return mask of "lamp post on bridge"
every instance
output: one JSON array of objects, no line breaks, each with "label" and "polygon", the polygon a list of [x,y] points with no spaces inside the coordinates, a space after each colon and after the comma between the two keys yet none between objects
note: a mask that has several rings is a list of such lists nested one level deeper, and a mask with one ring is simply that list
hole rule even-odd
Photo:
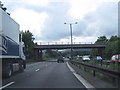
[{"label": "lamp post on bridge", "polygon": [[71,41],[71,60],[73,57],[73,51],[72,48],[73,50],[73,46],[72,33],[72,26],[73,24],[77,24],[77,22],[73,23],[65,23],[67,22],[63,23],[66,24],[70,25],[70,29]]}]

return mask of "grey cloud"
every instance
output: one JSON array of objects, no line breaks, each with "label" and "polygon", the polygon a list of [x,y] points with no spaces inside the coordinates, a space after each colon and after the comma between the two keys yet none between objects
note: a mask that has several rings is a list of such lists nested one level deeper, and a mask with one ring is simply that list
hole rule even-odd
[{"label": "grey cloud", "polygon": [[[103,35],[109,36],[113,35],[117,35],[118,26],[117,22],[118,24],[117,20],[118,22],[118,15],[117,17],[118,13],[117,10],[118,8],[116,3],[104,3],[104,4],[99,7],[100,8],[97,8],[95,12],[88,13],[85,17],[84,19],[87,21],[88,21],[90,27],[91,25],[91,28],[88,27],[87,31],[86,29],[86,33],[90,31],[94,31],[95,33],[92,34],[94,35],[98,35],[96,36],[100,35],[98,36]],[[89,36],[89,33],[88,34]]]},{"label": "grey cloud", "polygon": [[[78,37],[81,36],[83,37],[88,36],[94,36],[98,37],[102,35],[105,35],[109,37],[113,35],[117,35],[118,33],[118,4],[116,3],[110,3],[106,2],[108,3],[104,3],[100,6],[94,11],[92,12],[88,12],[84,17],[82,20],[78,21],[78,23],[77,25],[73,25],[73,35]],[[63,3],[65,2],[51,2],[48,7],[34,6],[27,6],[23,3],[17,2],[15,3],[6,3],[5,6],[7,6],[8,10],[10,10],[10,12],[14,11],[18,6],[34,10],[35,11],[41,13],[41,12],[45,12],[49,15],[49,19],[45,22],[45,27],[42,31],[42,36],[33,36],[37,39],[35,40],[48,40],[46,41],[58,40],[64,38],[68,38],[70,36],[70,32],[69,25],[65,25],[64,22],[71,21],[77,21],[72,19],[74,18],[70,17],[70,16],[68,12],[70,10],[70,6],[71,7],[69,2]]]},{"label": "grey cloud", "polygon": [[[78,21],[78,24],[73,26],[73,35],[76,36],[83,36],[81,37],[88,36],[95,36],[100,37],[98,36],[104,35],[108,36],[117,35],[117,19],[118,21],[117,14],[117,4],[115,3],[105,3],[100,6],[94,11],[87,14],[86,15],[82,20]],[[68,8],[67,7],[65,3],[63,6],[59,5],[56,6],[50,11],[47,13],[50,15],[50,19],[47,21],[45,29],[42,31],[42,35],[44,35],[40,38],[44,40],[50,40],[48,41],[54,40],[58,40],[62,38],[68,38],[70,36],[69,25],[64,25],[63,23],[69,19],[71,20],[70,17],[67,12],[70,9]]]},{"label": "grey cloud", "polygon": [[48,11],[47,9],[47,12],[49,16],[49,17],[48,21],[46,21],[44,30],[42,30],[42,37],[40,37],[44,40],[50,40],[48,41],[54,40],[58,40],[62,38],[65,38],[69,36],[69,26],[68,26],[63,23],[69,20],[70,20],[69,17],[68,13],[69,7],[70,7],[68,3],[53,3],[49,9]]}]

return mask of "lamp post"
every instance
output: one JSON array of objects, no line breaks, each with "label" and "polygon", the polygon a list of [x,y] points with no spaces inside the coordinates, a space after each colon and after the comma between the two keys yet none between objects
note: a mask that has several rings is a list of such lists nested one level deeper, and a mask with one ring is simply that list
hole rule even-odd
[{"label": "lamp post", "polygon": [[71,59],[73,59],[73,46],[72,33],[72,26],[73,24],[77,24],[77,22],[73,23],[65,23],[67,22],[63,23],[66,24],[70,25],[70,29],[71,41]]}]

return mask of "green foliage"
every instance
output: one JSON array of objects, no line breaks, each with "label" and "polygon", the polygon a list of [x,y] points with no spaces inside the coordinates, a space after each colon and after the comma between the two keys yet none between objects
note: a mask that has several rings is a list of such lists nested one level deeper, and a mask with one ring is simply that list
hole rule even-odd
[{"label": "green foliage", "polygon": [[[106,47],[104,51],[102,52],[105,58],[110,59],[111,59],[112,55],[116,54],[120,54],[120,37],[114,36],[113,36],[109,39],[106,38],[106,36],[100,36],[99,38],[98,36],[97,42],[96,40],[95,44],[106,44]],[[93,57],[94,56],[99,55],[98,50],[97,49],[93,49],[92,52]]]},{"label": "green foliage", "polygon": [[22,30],[22,41],[24,42],[25,46],[25,53],[26,57],[30,59],[31,57],[32,59],[34,55],[34,51],[33,53],[34,49],[33,51],[34,45],[35,45],[33,41],[34,41],[35,37],[34,39],[32,33],[28,30],[24,32]]},{"label": "green foliage", "polygon": [[101,36],[99,38],[98,36],[97,42],[96,40],[95,44],[106,44],[108,40],[106,37],[107,36]]},{"label": "green foliage", "polygon": [[[107,44],[109,40],[108,40],[106,36],[101,36],[99,38],[98,36],[97,42],[96,40],[95,44]],[[91,52],[92,57],[99,56],[100,55],[98,49],[93,49]],[[102,56],[104,59],[104,50],[102,50],[103,56]]]},{"label": "green foliage", "polygon": [[118,39],[118,37],[116,36],[112,36],[109,41],[112,42],[119,40]]},{"label": "green foliage", "polygon": [[105,49],[105,53],[107,58],[109,59],[113,56],[111,55],[120,54],[120,38],[116,36],[112,36],[109,41]]},{"label": "green foliage", "polygon": [[46,50],[46,52],[44,56],[44,58],[54,58],[58,57],[59,53],[58,55],[58,52],[50,50],[52,49],[47,49],[49,50]]},{"label": "green foliage", "polygon": [[74,55],[77,56],[78,55],[82,56],[86,55],[90,55],[90,51],[74,51]]}]

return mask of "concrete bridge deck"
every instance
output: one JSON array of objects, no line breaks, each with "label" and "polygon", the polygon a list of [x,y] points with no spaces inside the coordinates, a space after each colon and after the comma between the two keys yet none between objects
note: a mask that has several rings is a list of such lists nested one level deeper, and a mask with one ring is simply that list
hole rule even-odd
[{"label": "concrete bridge deck", "polygon": [[99,45],[101,44],[73,44],[71,47],[71,44],[59,44],[55,45],[38,45],[33,48],[36,49],[42,50],[47,49],[70,49],[72,47],[74,49],[87,48],[105,48],[107,46],[105,44],[101,45],[103,44]]}]

